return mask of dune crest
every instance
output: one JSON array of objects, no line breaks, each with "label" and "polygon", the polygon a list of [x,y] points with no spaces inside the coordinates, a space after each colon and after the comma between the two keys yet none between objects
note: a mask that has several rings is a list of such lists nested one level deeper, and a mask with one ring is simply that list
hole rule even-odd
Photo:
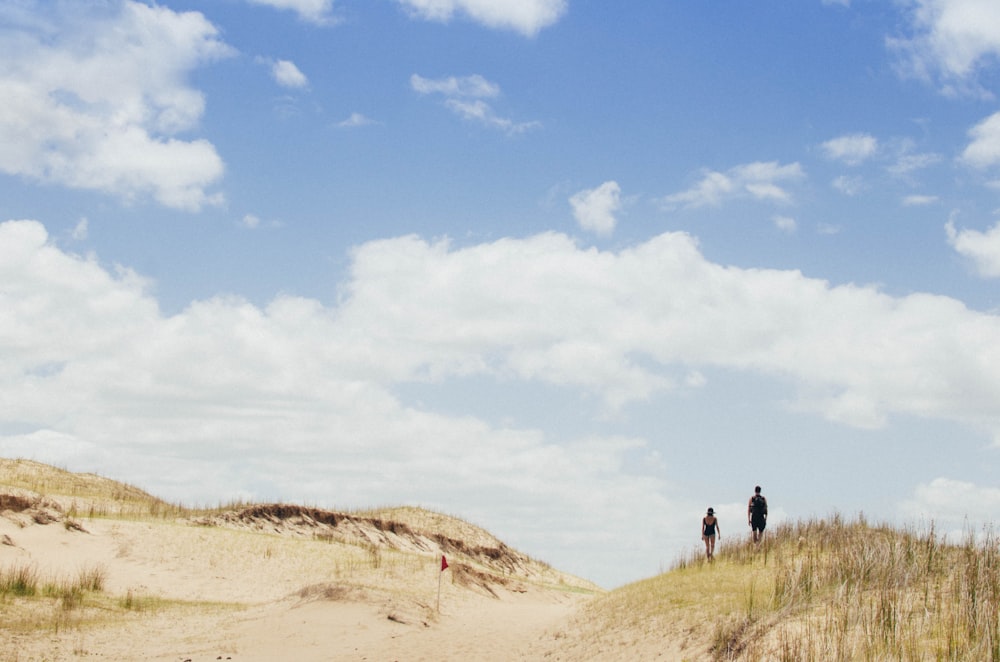
[{"label": "dune crest", "polygon": [[[341,659],[496,659],[497,645],[517,659],[541,659],[558,639],[561,624],[602,589],[509,547],[483,529],[460,519],[407,506],[349,514],[291,504],[243,504],[208,510],[191,510],[165,502],[137,488],[92,474],[77,474],[31,461],[0,459],[0,587],[18,572],[27,577],[26,587],[3,591],[0,660],[65,659],[90,655],[119,660],[274,659],[322,660]],[[441,554],[448,558],[448,570],[440,571]],[[77,577],[97,578],[85,587]]]}]

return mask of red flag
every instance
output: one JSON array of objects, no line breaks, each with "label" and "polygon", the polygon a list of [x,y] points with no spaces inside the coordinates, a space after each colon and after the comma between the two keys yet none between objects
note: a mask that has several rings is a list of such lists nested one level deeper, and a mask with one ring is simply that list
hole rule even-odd
[{"label": "red flag", "polygon": [[441,570],[442,572],[448,568],[449,566],[446,559],[444,555],[442,555],[441,562]]}]

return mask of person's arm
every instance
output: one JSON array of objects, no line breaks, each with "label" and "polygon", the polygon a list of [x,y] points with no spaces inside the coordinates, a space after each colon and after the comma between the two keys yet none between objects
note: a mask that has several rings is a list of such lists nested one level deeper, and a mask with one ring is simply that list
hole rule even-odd
[{"label": "person's arm", "polygon": [[715,521],[715,529],[717,537],[721,540],[721,529],[718,518],[716,518]]}]

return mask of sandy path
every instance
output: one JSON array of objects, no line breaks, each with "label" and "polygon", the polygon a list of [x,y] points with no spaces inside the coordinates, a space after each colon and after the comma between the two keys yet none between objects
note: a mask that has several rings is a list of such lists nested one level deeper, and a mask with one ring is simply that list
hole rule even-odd
[{"label": "sandy path", "polygon": [[572,598],[558,600],[505,596],[500,599],[477,597],[451,609],[444,609],[436,623],[400,623],[388,618],[382,606],[366,603],[313,602],[296,605],[287,600],[240,610],[227,607],[198,609],[187,613],[156,613],[94,628],[68,628],[60,632],[7,643],[4,659],[31,660],[97,659],[108,660],[144,660],[169,662],[223,660],[246,662],[289,660],[308,662],[329,660],[414,662],[447,660],[480,661],[545,659],[551,645],[550,633],[574,614],[579,600]]},{"label": "sandy path", "polygon": [[482,589],[454,584],[450,569],[442,576],[440,613],[435,613],[438,574],[433,568],[404,566],[367,572],[393,573],[391,590],[386,590],[386,574],[372,575],[379,583],[355,589],[344,595],[311,594],[303,598],[300,591],[307,586],[340,587],[327,545],[195,527],[106,520],[85,520],[86,534],[57,525],[19,527],[10,521],[0,520],[0,533],[7,534],[18,546],[0,546],[0,565],[29,562],[43,575],[70,576],[81,567],[99,565],[107,569],[106,595],[122,596],[128,591],[172,601],[167,605],[138,612],[118,613],[106,621],[78,626],[71,611],[65,625],[0,643],[0,662],[79,659],[188,661],[361,660],[414,662],[448,660],[480,661],[561,659],[547,655],[559,639],[551,634],[562,629],[588,597],[584,594],[527,586],[514,591],[497,588],[495,598]]},{"label": "sandy path", "polygon": [[[445,660],[484,661],[542,659],[542,639],[548,629],[566,620],[576,609],[575,601],[543,602],[528,598],[509,601],[483,598],[452,613],[443,613],[438,622],[430,624],[402,624],[391,620],[374,605],[351,603],[344,604],[312,603],[290,608],[286,605],[272,605],[225,619],[218,629],[191,642],[184,659],[197,660],[223,658],[247,662],[293,659],[305,662],[325,660],[359,660],[425,662]],[[146,658],[156,660],[177,660],[177,656],[165,655]]]}]

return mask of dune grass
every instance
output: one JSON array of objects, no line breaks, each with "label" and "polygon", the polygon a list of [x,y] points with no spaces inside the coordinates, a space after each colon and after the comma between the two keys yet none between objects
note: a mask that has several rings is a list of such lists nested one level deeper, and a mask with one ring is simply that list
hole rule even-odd
[{"label": "dune grass", "polygon": [[620,629],[635,629],[653,636],[670,631],[704,652],[690,659],[803,661],[874,660],[1000,662],[1000,542],[990,529],[977,538],[970,533],[961,544],[949,543],[931,527],[923,531],[870,524],[862,517],[849,523],[837,515],[827,519],[815,519],[777,526],[759,547],[746,539],[720,547],[713,562],[706,562],[699,550],[682,557],[668,573],[621,588],[588,607],[605,638]]},{"label": "dune grass", "polygon": [[43,576],[35,565],[21,562],[0,569],[0,631],[8,634],[47,630],[57,631],[83,619],[82,613],[89,609],[96,609],[100,600],[95,601],[93,596],[102,595],[107,575],[107,569],[100,565],[83,566],[73,577],[53,576]]},{"label": "dune grass", "polygon": [[94,474],[79,474],[31,460],[0,458],[0,484],[29,491],[41,495],[52,495],[71,519],[79,517],[104,517],[115,516],[131,518],[151,517],[164,518],[182,516],[188,512],[186,508],[177,504],[172,504],[151,495],[137,487]]}]

